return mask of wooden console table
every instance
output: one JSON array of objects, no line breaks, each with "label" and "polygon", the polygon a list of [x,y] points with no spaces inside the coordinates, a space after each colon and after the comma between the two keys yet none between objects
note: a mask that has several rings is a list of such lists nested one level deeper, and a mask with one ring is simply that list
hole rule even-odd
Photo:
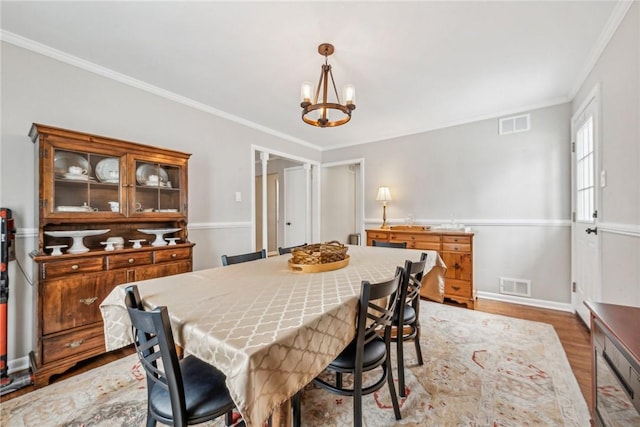
[{"label": "wooden console table", "polygon": [[402,226],[398,229],[367,229],[367,245],[372,246],[372,241],[397,242],[406,242],[408,249],[437,250],[447,267],[445,279],[445,297],[462,304],[473,309],[476,301],[476,292],[473,281],[473,239],[474,233],[442,230],[435,231],[427,230],[420,226],[412,227]]},{"label": "wooden console table", "polygon": [[640,315],[640,307],[623,306],[603,303],[585,302],[590,311],[592,358],[592,395],[591,402],[592,418],[597,426],[640,425],[640,330],[637,325]]}]

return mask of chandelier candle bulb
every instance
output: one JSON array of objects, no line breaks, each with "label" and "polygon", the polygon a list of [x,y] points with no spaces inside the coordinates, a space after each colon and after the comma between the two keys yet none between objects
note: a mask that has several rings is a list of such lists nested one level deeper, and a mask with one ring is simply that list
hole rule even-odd
[{"label": "chandelier candle bulb", "polygon": [[308,82],[303,82],[301,86],[301,106],[305,107],[311,104],[311,100],[313,91],[313,87],[312,83]]},{"label": "chandelier candle bulb", "polygon": [[344,86],[343,92],[346,105],[350,105],[355,104],[355,89],[354,85],[350,84]]}]

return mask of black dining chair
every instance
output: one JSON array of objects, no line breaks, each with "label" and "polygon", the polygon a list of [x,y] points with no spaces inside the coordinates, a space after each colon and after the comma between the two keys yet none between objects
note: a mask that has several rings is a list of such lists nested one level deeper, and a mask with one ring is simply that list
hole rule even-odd
[{"label": "black dining chair", "polygon": [[372,240],[372,246],[382,247],[395,248],[407,248],[407,242],[388,242],[382,241]]},{"label": "black dining chair", "polygon": [[[396,341],[397,347],[398,381],[399,393],[401,397],[406,397],[404,362],[404,342],[413,340],[415,345],[418,363],[419,365],[423,365],[423,359],[420,344],[420,334],[421,330],[419,318],[420,298],[421,283],[426,263],[427,253],[422,253],[420,261],[414,262],[406,259],[403,271],[403,276],[400,287],[400,291],[398,296],[399,302],[397,313],[393,320],[393,325],[397,331],[392,337],[392,341]],[[409,328],[405,333],[405,327]]]},{"label": "black dining chair", "polygon": [[169,319],[167,307],[159,307],[151,311],[145,311],[142,305],[137,286],[131,285],[126,288],[125,302],[132,324],[135,349],[146,373],[147,383],[147,427],[153,427],[158,422],[169,425],[180,426],[202,423],[225,415],[225,425],[232,425],[235,405],[225,384],[225,375],[215,367],[191,355],[179,360],[177,354]]},{"label": "black dining chair", "polygon": [[302,243],[304,244],[287,247],[278,247],[278,251],[279,255],[288,254],[286,253],[291,253],[293,249],[307,245],[307,243]]},{"label": "black dining chair", "polygon": [[224,266],[262,259],[266,258],[266,250],[262,249],[261,251],[254,252],[230,256],[226,255],[221,255],[222,265]]},{"label": "black dining chair", "polygon": [[[356,337],[328,366],[328,370],[335,372],[335,385],[318,377],[313,380],[315,384],[329,391],[340,395],[353,397],[354,417],[354,426],[362,426],[362,396],[373,393],[378,390],[387,382],[396,420],[401,420],[401,415],[393,379],[390,356],[391,333],[393,318],[396,313],[398,298],[399,286],[403,273],[402,267],[398,267],[394,279],[373,284],[368,281],[362,281],[357,320]],[[381,367],[381,375],[375,383],[363,387],[363,373]],[[343,374],[353,374],[353,388],[344,388],[342,379]],[[388,301],[385,308],[378,305],[381,299]]]}]

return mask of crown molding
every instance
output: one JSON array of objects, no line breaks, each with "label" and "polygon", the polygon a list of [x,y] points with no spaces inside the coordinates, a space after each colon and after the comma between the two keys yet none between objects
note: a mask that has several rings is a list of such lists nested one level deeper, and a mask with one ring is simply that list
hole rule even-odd
[{"label": "crown molding", "polygon": [[587,60],[581,70],[576,77],[574,85],[568,95],[568,99],[573,99],[577,94],[596,64],[606,47],[634,2],[634,0],[625,0],[617,2],[607,22],[594,46],[592,48]]},{"label": "crown molding", "polygon": [[152,94],[183,105],[236,123],[259,131],[321,152],[322,148],[316,145],[292,136],[258,124],[175,93],[115,71],[48,46],[5,30],[0,30],[0,40],[84,70]]}]

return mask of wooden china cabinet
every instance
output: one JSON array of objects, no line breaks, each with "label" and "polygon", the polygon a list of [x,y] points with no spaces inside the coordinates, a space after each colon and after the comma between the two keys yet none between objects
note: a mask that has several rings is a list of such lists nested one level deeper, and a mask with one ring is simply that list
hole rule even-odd
[{"label": "wooden china cabinet", "polygon": [[105,352],[103,325],[99,305],[112,289],[120,284],[192,271],[192,247],[187,235],[187,197],[188,161],[190,154],[38,124],[33,124],[29,134],[36,147],[36,207],[39,219],[37,248],[31,255],[36,264],[37,290],[34,294],[34,346],[36,387],[48,384],[51,376],[65,371],[80,361]]}]

